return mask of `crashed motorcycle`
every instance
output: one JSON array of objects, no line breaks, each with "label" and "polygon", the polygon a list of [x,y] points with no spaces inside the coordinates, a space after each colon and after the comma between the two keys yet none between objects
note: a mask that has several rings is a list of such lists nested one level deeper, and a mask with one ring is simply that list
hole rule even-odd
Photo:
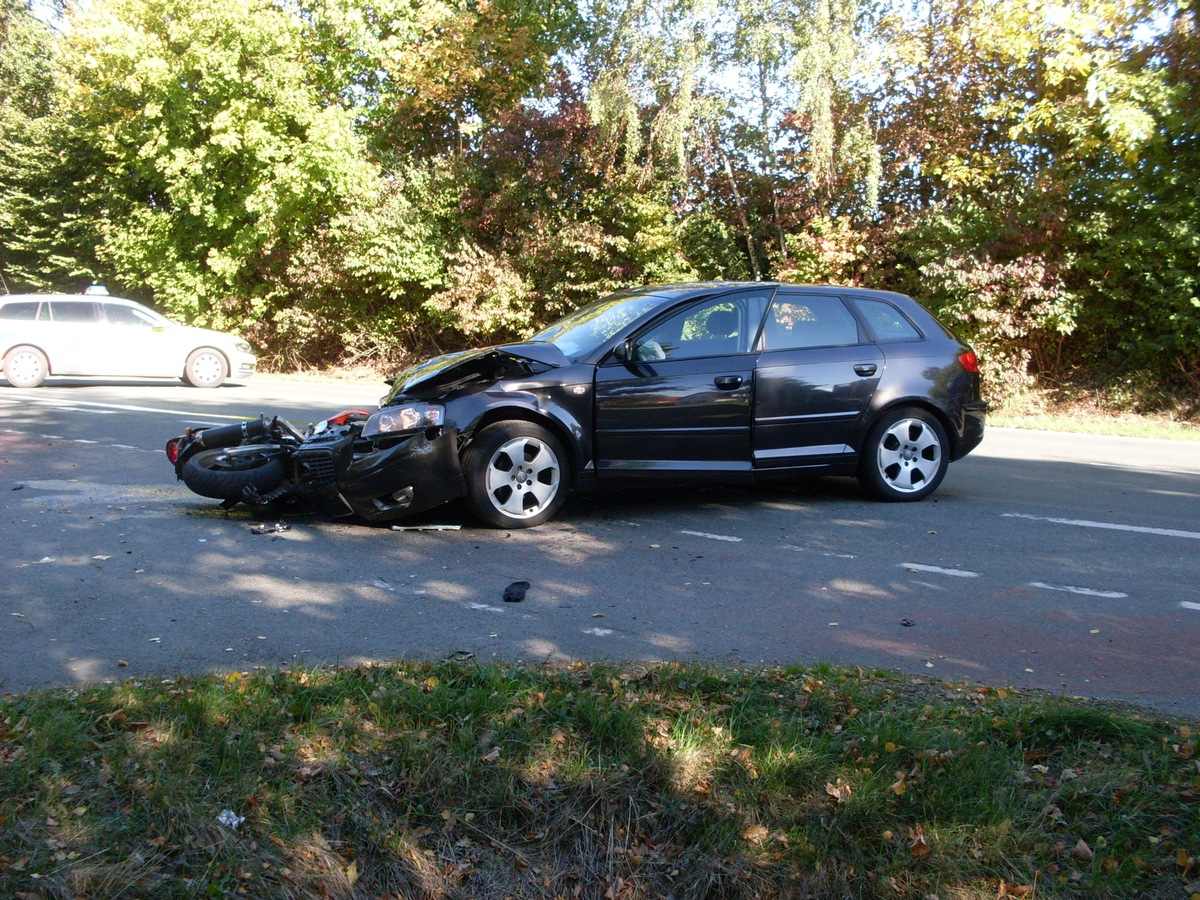
[{"label": "crashed motorcycle", "polygon": [[[561,438],[534,416],[572,422],[579,410],[565,409],[553,395],[488,390],[494,379],[518,378],[526,389],[531,378],[566,362],[557,351],[503,347],[451,355],[414,368],[392,380],[392,389],[377,411],[348,410],[314,425],[298,427],[280,416],[263,416],[235,424],[191,428],[166,443],[166,454],[177,475],[193,492],[231,507],[242,503],[271,516],[289,510],[318,512],[337,517],[353,516],[370,523],[389,523],[463,497],[478,519],[493,527],[520,528],[542,524],[561,507],[572,484],[569,474],[572,461]],[[572,391],[569,398],[579,407],[591,400]]]},{"label": "crashed motorcycle", "polygon": [[[373,414],[360,410],[348,410],[315,425],[300,428],[280,416],[264,416],[233,425],[193,428],[167,442],[166,454],[180,480],[197,495],[222,501],[226,509],[241,503],[264,512],[298,507],[337,516],[356,516],[373,523],[391,522],[463,495],[464,487],[454,436],[442,441],[441,422],[403,418],[410,410],[389,410]],[[404,483],[415,472],[420,472],[420,483]],[[388,435],[404,434],[404,441],[388,440]]]}]

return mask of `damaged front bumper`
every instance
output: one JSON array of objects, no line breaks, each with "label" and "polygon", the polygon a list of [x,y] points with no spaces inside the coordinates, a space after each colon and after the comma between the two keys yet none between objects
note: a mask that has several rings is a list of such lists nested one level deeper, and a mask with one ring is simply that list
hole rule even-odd
[{"label": "damaged front bumper", "polygon": [[397,520],[429,509],[465,495],[466,485],[458,452],[458,430],[450,429],[431,436],[426,431],[382,448],[363,449],[362,442],[347,436],[317,436],[307,441],[296,451],[297,473],[306,493],[334,516],[356,515],[369,522],[380,523]]}]

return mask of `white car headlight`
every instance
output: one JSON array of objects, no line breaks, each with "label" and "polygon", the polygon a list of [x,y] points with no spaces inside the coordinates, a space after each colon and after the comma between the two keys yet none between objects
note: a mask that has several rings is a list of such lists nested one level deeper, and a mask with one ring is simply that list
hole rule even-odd
[{"label": "white car headlight", "polygon": [[234,345],[237,350],[243,353],[252,354],[252,349],[248,342],[240,340],[237,340]]},{"label": "white car headlight", "polygon": [[362,437],[370,437],[383,434],[398,434],[409,433],[444,424],[444,407],[434,404],[412,404],[403,406],[389,407],[371,416],[363,427]]}]

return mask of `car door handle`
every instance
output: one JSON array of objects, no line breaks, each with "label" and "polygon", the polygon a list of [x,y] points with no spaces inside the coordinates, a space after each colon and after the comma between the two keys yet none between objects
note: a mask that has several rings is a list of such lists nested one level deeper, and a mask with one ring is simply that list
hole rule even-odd
[{"label": "car door handle", "polygon": [[857,364],[853,367],[856,374],[863,377],[867,377],[875,375],[878,369],[877,364]]},{"label": "car door handle", "polygon": [[732,390],[740,387],[743,383],[743,378],[740,376],[721,376],[714,379],[714,383],[717,388],[721,390]]}]

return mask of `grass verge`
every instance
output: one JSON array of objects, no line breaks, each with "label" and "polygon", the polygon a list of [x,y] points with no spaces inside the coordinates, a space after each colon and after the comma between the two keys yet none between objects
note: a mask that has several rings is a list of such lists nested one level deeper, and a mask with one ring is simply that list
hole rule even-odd
[{"label": "grass verge", "polygon": [[1200,772],[1195,725],[1074,701],[829,667],[748,671],[684,665],[515,667],[448,662],[137,681],[87,689],[13,695],[0,702],[0,895],[21,898],[128,897],[906,897],[1188,897],[1200,892]]}]

